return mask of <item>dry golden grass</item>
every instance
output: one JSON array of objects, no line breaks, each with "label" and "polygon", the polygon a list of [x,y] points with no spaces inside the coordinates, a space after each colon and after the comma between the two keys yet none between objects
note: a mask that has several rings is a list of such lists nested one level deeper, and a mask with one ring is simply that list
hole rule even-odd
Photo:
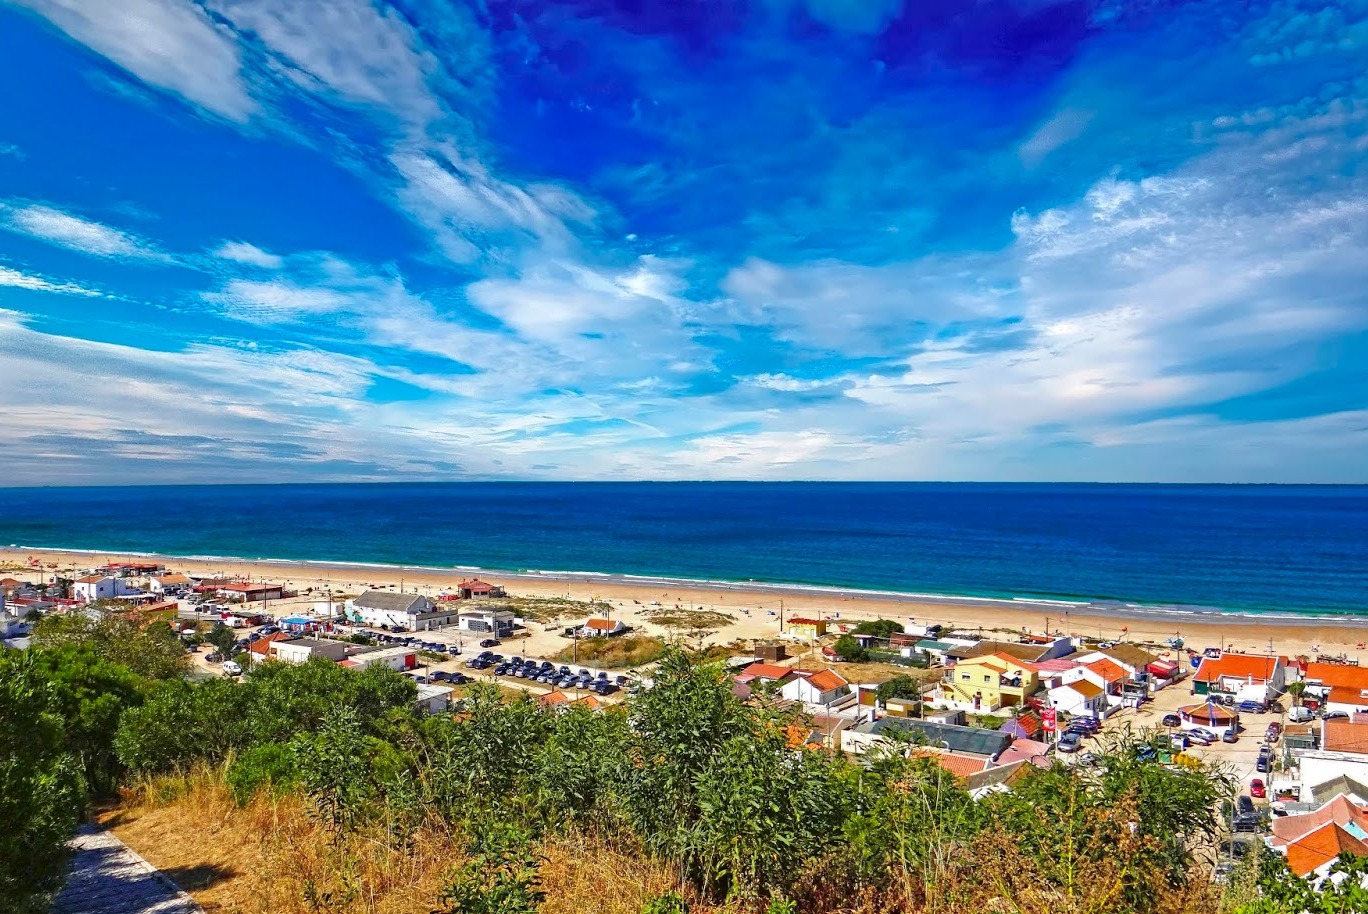
[{"label": "dry golden grass", "polygon": [[665,649],[665,643],[660,639],[648,636],[628,634],[616,637],[580,639],[557,654],[555,659],[566,662],[573,662],[613,669],[626,669],[638,667],[657,660]]},{"label": "dry golden grass", "polygon": [[143,789],[129,792],[120,806],[104,812],[100,818],[113,832],[193,895],[209,914],[307,914],[328,910],[348,914],[402,914],[433,909],[448,869],[460,859],[458,843],[439,830],[422,829],[407,846],[395,846],[382,835],[357,834],[335,843],[329,832],[309,817],[300,800],[259,798],[247,807],[238,809],[216,771],[201,769],[181,779],[163,779]]}]

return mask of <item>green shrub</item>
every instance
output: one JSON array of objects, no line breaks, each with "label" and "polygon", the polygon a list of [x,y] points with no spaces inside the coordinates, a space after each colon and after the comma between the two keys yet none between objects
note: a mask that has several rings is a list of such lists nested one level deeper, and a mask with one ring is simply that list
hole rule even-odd
[{"label": "green shrub", "polygon": [[270,743],[248,749],[234,760],[227,770],[225,778],[234,798],[243,807],[263,788],[269,788],[273,795],[281,795],[288,792],[299,783],[299,773],[291,749],[285,745]]}]

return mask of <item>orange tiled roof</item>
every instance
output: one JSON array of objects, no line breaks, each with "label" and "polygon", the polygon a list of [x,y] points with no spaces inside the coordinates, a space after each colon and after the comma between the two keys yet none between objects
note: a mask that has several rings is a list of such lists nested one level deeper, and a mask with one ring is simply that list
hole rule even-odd
[{"label": "orange tiled roof", "polygon": [[805,677],[809,682],[820,691],[824,693],[848,685],[847,681],[837,673],[829,669],[825,669]]},{"label": "orange tiled roof", "polygon": [[1368,723],[1357,723],[1346,720],[1328,720],[1324,722],[1322,748],[1329,751],[1368,753]]},{"label": "orange tiled roof", "polygon": [[963,753],[947,753],[922,750],[914,754],[931,760],[958,779],[967,780],[970,775],[983,771],[987,766],[989,759],[983,756]]},{"label": "orange tiled roof", "polygon": [[539,697],[538,700],[543,706],[548,707],[569,703],[570,699],[564,693],[559,690],[555,690]]},{"label": "orange tiled roof", "polygon": [[1103,689],[1090,681],[1084,680],[1079,680],[1066,686],[1082,695],[1086,698],[1091,699],[1103,694]]},{"label": "orange tiled roof", "polygon": [[1273,677],[1277,664],[1282,658],[1272,656],[1237,654],[1226,652],[1219,658],[1204,658],[1193,680],[1199,682],[1216,682],[1220,677],[1249,678],[1265,681]]},{"label": "orange tiled roof", "polygon": [[252,642],[249,646],[249,651],[254,654],[270,655],[270,646],[273,642],[289,640],[292,637],[282,632],[277,632]]},{"label": "orange tiled roof", "polygon": [[591,618],[586,621],[585,627],[591,629],[609,631],[613,630],[619,623],[616,621],[607,619]]},{"label": "orange tiled roof", "polygon": [[1284,846],[1332,821],[1344,825],[1352,823],[1368,832],[1368,810],[1355,804],[1341,793],[1310,813],[1274,818],[1271,825],[1272,835],[1271,843],[1275,846]]},{"label": "orange tiled roof", "polygon": [[1311,683],[1319,683],[1326,686],[1352,688],[1355,692],[1368,689],[1368,667],[1316,662],[1308,663],[1304,679]]},{"label": "orange tiled roof", "polygon": [[1335,860],[1343,852],[1363,856],[1368,855],[1368,845],[1355,837],[1338,823],[1330,822],[1310,832],[1287,846],[1287,863],[1293,873],[1300,877],[1305,877],[1320,867]]},{"label": "orange tiled roof", "polygon": [[1356,705],[1368,707],[1368,686],[1361,688],[1357,686],[1334,686],[1329,691],[1327,701],[1336,703]]},{"label": "orange tiled roof", "polygon": [[1127,671],[1110,659],[1103,658],[1084,665],[1086,668],[1098,674],[1109,685],[1115,682],[1122,681],[1128,678]]},{"label": "orange tiled roof", "polygon": [[97,583],[103,580],[105,576],[101,575],[89,575],[76,579],[73,583]]}]

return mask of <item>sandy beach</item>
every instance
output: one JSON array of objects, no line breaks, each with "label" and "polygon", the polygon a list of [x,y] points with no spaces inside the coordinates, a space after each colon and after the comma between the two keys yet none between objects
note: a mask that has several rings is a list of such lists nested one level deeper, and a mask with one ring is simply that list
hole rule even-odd
[{"label": "sandy beach", "polygon": [[[1229,650],[1286,654],[1343,653],[1353,660],[1368,657],[1368,619],[1360,623],[1259,616],[1169,613],[1159,616],[1110,610],[1103,614],[1053,604],[945,598],[917,598],[835,590],[817,590],[756,584],[698,584],[603,577],[515,575],[473,570],[183,558],[156,555],[170,570],[277,583],[301,593],[300,603],[324,597],[301,595],[309,590],[355,595],[370,586],[436,595],[471,575],[505,587],[511,596],[605,602],[617,618],[651,633],[670,634],[646,618],[653,605],[711,610],[732,618],[707,639],[714,643],[770,639],[779,634],[778,616],[836,617],[840,620],[886,618],[972,630],[1048,631],[1106,639],[1158,644],[1178,634],[1192,648],[1221,645]],[[112,561],[148,561],[147,555],[45,551],[7,548],[0,551],[0,562],[25,569],[4,574],[33,581],[38,573],[35,561],[46,575],[89,569]]]}]

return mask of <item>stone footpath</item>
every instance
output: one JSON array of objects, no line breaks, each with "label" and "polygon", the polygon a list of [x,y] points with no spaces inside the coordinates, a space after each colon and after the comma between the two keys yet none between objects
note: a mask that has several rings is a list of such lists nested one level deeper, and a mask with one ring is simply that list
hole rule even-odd
[{"label": "stone footpath", "polygon": [[86,824],[71,842],[74,853],[67,883],[55,899],[51,914],[203,914],[203,909],[189,896],[111,833]]}]

